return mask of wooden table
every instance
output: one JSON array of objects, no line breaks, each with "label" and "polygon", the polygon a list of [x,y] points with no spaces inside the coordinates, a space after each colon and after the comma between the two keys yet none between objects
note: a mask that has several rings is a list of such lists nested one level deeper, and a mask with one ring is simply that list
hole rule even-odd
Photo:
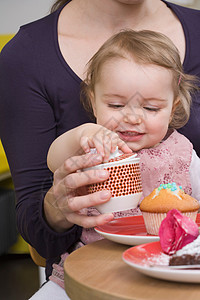
[{"label": "wooden table", "polygon": [[64,264],[65,274],[65,289],[71,300],[126,300],[131,299],[138,300],[173,300],[171,299],[180,300],[186,299],[189,300],[196,300],[200,299],[200,284],[179,283],[161,280],[146,276],[138,272],[126,264],[122,259],[122,253],[131,246],[128,246],[115,243],[108,240],[102,240],[85,246],[75,251],[66,259]]}]

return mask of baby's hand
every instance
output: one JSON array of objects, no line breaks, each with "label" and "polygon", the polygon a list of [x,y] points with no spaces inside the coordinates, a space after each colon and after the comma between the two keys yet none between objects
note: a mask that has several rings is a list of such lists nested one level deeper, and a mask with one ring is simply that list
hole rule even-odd
[{"label": "baby's hand", "polygon": [[85,126],[83,133],[82,131],[82,136],[80,140],[80,144],[82,148],[86,153],[90,152],[91,148],[96,148],[97,152],[98,153],[102,155],[104,163],[105,162],[107,162],[111,153],[113,153],[116,149],[116,147],[124,153],[132,153],[132,151],[124,141],[122,141],[116,133],[100,125],[96,124],[92,124]]}]

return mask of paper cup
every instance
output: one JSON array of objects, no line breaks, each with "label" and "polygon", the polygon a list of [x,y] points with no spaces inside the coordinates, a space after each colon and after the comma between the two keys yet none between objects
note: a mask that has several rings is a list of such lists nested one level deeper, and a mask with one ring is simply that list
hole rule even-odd
[{"label": "paper cup", "polygon": [[88,186],[88,192],[92,193],[103,190],[110,190],[112,197],[108,202],[95,206],[100,213],[106,213],[122,211],[136,208],[141,198],[142,192],[142,187],[140,170],[139,159],[136,155],[131,154],[124,154],[110,160],[108,163],[101,164],[87,169],[87,170],[92,169],[103,169],[108,170],[110,174],[109,178],[105,181],[100,183],[96,183]]}]

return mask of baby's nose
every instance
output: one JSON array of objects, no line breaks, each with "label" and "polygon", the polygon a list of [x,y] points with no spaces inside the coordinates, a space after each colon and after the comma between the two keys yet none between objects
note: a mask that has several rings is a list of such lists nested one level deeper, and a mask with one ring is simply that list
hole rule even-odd
[{"label": "baby's nose", "polygon": [[142,122],[143,118],[143,114],[141,110],[142,109],[134,108],[132,106],[131,110],[130,107],[124,114],[124,121],[129,123],[136,124],[140,124]]}]

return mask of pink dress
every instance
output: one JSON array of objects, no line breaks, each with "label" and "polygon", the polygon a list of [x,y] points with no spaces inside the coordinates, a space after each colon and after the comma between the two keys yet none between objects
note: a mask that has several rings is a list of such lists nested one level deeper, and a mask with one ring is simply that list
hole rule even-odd
[{"label": "pink dress", "polygon": [[[192,191],[190,179],[189,168],[191,163],[193,146],[188,139],[174,130],[168,138],[154,148],[144,149],[137,153],[140,158],[140,163],[143,192],[143,196],[141,200],[150,193],[162,183],[176,182],[177,184],[182,186],[184,191],[191,196]],[[67,252],[61,256],[60,264],[53,264],[53,271],[50,279],[64,288],[64,271],[63,267],[64,261],[69,254]],[[91,228],[87,229],[83,228],[82,234],[79,242],[74,246],[73,251],[85,245],[101,239],[103,238]],[[138,208],[126,211],[114,213],[115,218],[116,218],[141,214],[139,207]],[[94,208],[89,208],[87,212],[88,215],[96,215],[100,213]]]}]

